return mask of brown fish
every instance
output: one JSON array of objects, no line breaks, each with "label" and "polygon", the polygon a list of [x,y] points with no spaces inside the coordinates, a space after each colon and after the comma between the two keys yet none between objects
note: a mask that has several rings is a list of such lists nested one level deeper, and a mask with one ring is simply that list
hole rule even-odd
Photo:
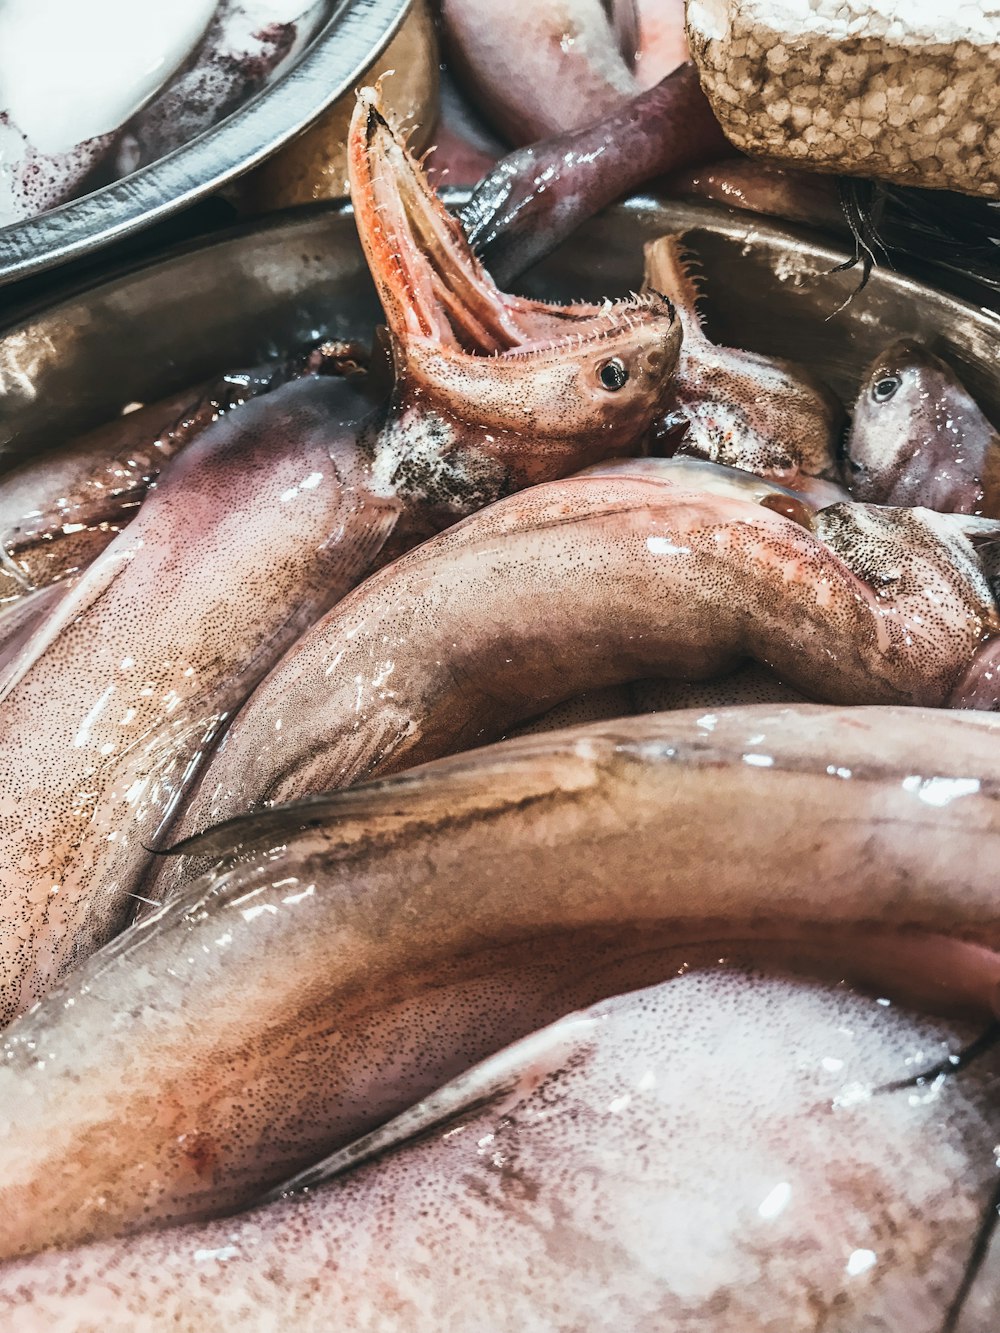
[{"label": "brown fish", "polygon": [[[777,971],[762,950],[716,943],[713,950],[665,949],[660,960],[666,980],[567,1015],[453,1081],[341,1158],[340,1169],[382,1144],[379,1157],[326,1185],[319,1170],[308,1192],[238,1216],[22,1261],[0,1270],[0,1320],[24,1333],[199,1333],[208,1328],[262,1333],[293,1324],[305,1333],[341,1328],[396,1333],[483,1328],[505,1333],[656,1328],[681,1333],[769,1333],[775,1329],[851,1333],[866,1327],[937,1333],[975,1263],[975,1238],[995,1185],[996,1094],[1000,1059],[995,1049],[952,1078],[907,1088],[914,1074],[950,1060],[977,1030],[845,988]],[[963,1333],[992,1333],[999,1312],[995,1264],[987,1260],[964,1301]],[[559,1001],[572,1005],[574,996],[558,979]]]},{"label": "brown fish", "polygon": [[185,791],[234,710],[300,632],[365,574],[389,539],[401,548],[508,491],[638,447],[664,400],[681,335],[668,303],[657,296],[595,306],[550,306],[502,294],[472,255],[461,232],[378,110],[371,89],[360,97],[351,132],[353,198],[361,236],[389,324],[396,380],[390,401],[374,413],[345,380],[309,379],[292,383],[216,423],[175,459],[154,496],[49,616],[0,683],[0,1014],[9,1017],[39,997],[53,980],[124,924],[152,847],[163,838]]},{"label": "brown fish", "polygon": [[845,473],[852,494],[873,503],[927,507],[941,511],[1000,516],[1000,435],[947,364],[912,339],[896,341],[876,358],[866,374],[856,401],[845,461]]},{"label": "brown fish", "polygon": [[202,842],[201,853],[235,858],[95,956],[6,1032],[0,1072],[0,1251],[8,1256],[231,1211],[410,1106],[489,1053],[567,1012],[562,977],[579,1005],[662,979],[660,950],[688,940],[814,938],[840,975],[917,980],[926,998],[990,1009],[1000,992],[1000,930],[995,887],[1000,719],[988,714],[800,705],[662,714],[510,741],[401,776],[225,824]]},{"label": "brown fish", "polygon": [[[498,738],[519,722],[579,693],[656,674],[684,681],[707,680],[731,671],[748,658],[768,667],[794,689],[823,702],[943,705],[988,631],[1000,625],[992,593],[964,527],[984,520],[841,503],[813,514],[795,495],[750,476],[692,460],[621,461],[513,496],[448,530],[369,579],[307,632],[248,700],[208,767],[173,831],[180,838],[261,805],[281,803],[400,769]],[[169,861],[146,895],[159,902],[186,869]],[[799,522],[780,511],[794,504]]]},{"label": "brown fish", "polygon": [[842,418],[841,408],[830,391],[802,366],[744,350],[717,346],[704,333],[698,307],[700,292],[691,270],[692,256],[683,249],[681,236],[666,236],[646,246],[645,286],[670,298],[678,310],[685,333],[669,420],[678,431],[678,451],[745,470],[811,493],[823,504],[847,497],[833,483],[836,477],[836,446]]},{"label": "brown fish", "polygon": [[356,344],[330,341],[279,362],[227,373],[115,418],[62,447],[47,451],[0,477],[0,608],[32,591],[80,573],[135,516],[143,499],[165,465],[214,421],[248,401],[305,374],[342,374],[360,365],[365,352]]}]

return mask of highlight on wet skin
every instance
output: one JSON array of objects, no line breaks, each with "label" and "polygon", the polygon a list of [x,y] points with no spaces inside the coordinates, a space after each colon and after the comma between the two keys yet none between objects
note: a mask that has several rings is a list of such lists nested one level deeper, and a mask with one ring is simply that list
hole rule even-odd
[{"label": "highlight on wet skin", "polygon": [[[441,18],[468,96],[521,147],[496,163],[460,210],[433,189],[425,164],[386,108],[378,60],[358,76],[345,152],[352,204],[267,221],[100,284],[0,335],[0,391],[19,465],[0,476],[0,1328],[29,1333],[331,1333],[577,1333],[996,1333],[1000,1325],[1000,912],[1000,512],[989,314],[914,280],[877,274],[846,308],[840,279],[783,262],[789,235],[709,208],[627,200],[517,287],[514,277],[636,180],[730,152],[684,50],[682,0],[573,0],[494,7],[443,0]],[[327,2],[191,0],[188,59],[148,83],[138,111],[37,176],[36,196],[101,157],[108,171],[156,157],[293,63]],[[833,197],[807,171],[777,174],[746,159],[701,182],[772,207]],[[187,311],[179,273],[202,273],[213,314],[184,350],[139,307]],[[415,20],[433,73],[432,17],[414,4],[391,48],[402,51]],[[738,343],[717,346],[698,307],[703,289]],[[864,374],[849,436],[825,378],[850,393]],[[12,53],[0,49],[0,159],[12,126],[4,124]],[[87,433],[86,398],[131,409]],[[93,382],[91,313],[109,381]],[[868,185],[831,184],[855,204]],[[832,318],[805,333],[827,295]],[[50,449],[27,453],[54,421]]]},{"label": "highlight on wet skin", "polygon": [[[774,484],[699,460],[645,460],[609,463],[575,478],[531,489],[471,517],[373,576],[310,629],[261,685],[231,726],[173,832],[186,837],[242,811],[343,786],[495,739],[523,720],[577,694],[655,675],[691,682],[725,675],[749,658],[770,668],[794,691],[826,702],[943,704],[1000,617],[966,524],[1000,533],[996,523],[936,513],[841,504],[817,511]],[[169,859],[146,895],[159,900],[187,869]]]},{"label": "highlight on wet skin", "polygon": [[[520,1043],[437,1095],[441,1123],[422,1132],[401,1123],[395,1143],[351,1173],[249,1214],[22,1261],[0,1275],[0,1309],[31,1309],[25,1329],[60,1328],[68,1314],[78,1329],[193,1327],[198,1320],[230,1325],[251,1302],[259,1318],[282,1319],[292,1302],[301,1328],[367,1324],[377,1302],[379,1328],[401,1332],[485,1323],[496,1330],[639,1327],[651,1317],[678,1331],[728,1326],[763,1333],[779,1317],[784,1328],[856,1328],[868,1320],[937,1333],[969,1270],[977,1228],[994,1186],[995,1101],[1000,1070],[995,1048],[929,1096],[885,1090],[902,1074],[955,1052],[977,1029],[932,1018],[841,985],[809,983],[780,969],[750,970],[739,956],[710,962],[699,949],[667,952],[662,961],[674,978],[580,1011]],[[974,1270],[963,1304],[972,1329],[986,1329],[997,1308],[989,1283]]]}]

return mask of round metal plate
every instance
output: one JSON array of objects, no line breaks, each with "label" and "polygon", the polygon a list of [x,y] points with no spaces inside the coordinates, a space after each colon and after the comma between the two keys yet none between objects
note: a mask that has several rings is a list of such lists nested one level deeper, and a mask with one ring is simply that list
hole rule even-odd
[{"label": "round metal plate", "polygon": [[[325,334],[368,338],[380,314],[348,206],[321,205],[230,232],[89,289],[24,320],[0,336],[0,452],[11,458],[33,454],[116,414],[127,401],[148,401],[221,370],[252,364],[279,350]],[[847,253],[794,229],[728,210],[636,198],[593,219],[519,285],[531,295],[595,300],[624,293],[641,284],[643,243],[666,232],[685,231],[703,261],[709,333],[719,341],[793,359],[808,365],[850,404],[866,364],[897,336],[914,336],[948,359],[994,421],[1000,422],[1000,316],[891,270],[876,271],[867,288],[848,301],[858,282],[856,273],[831,273]],[[465,196],[455,191],[445,197],[457,205]]]},{"label": "round metal plate", "polygon": [[304,128],[355,83],[390,40],[409,8],[409,0],[341,0],[300,61],[281,79],[217,125],[178,150],[116,182],[24,222],[0,230],[0,286],[74,258],[86,255],[124,238],[186,206],[254,167]]}]

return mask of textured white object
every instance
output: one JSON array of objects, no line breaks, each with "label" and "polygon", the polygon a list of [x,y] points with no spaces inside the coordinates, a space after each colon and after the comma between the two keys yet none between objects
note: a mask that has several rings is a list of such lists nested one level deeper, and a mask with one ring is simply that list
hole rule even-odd
[{"label": "textured white object", "polygon": [[994,197],[1000,196],[1000,0],[908,0],[904,5],[895,0],[687,0],[687,33],[705,91],[728,138],[743,151],[788,164]]}]

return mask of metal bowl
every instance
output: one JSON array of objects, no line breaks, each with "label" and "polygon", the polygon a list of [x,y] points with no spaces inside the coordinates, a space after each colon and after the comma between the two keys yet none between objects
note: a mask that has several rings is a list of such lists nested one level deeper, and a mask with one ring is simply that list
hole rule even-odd
[{"label": "metal bowl", "polygon": [[[222,370],[252,364],[283,348],[324,335],[368,337],[380,314],[348,206],[323,204],[236,230],[90,288],[0,333],[0,451],[10,459],[34,454],[115,415],[126,402],[151,400]],[[1000,423],[1000,316],[899,273],[880,269],[864,290],[847,301],[858,282],[855,273],[831,273],[847,252],[811,238],[806,232],[727,210],[636,198],[591,221],[519,284],[526,293],[548,297],[595,299],[626,292],[641,283],[643,242],[666,232],[685,230],[704,263],[709,333],[718,340],[806,363],[850,404],[864,368],[887,343],[901,336],[916,336],[953,364],[987,413]],[[464,202],[464,192],[445,194],[451,204]]]},{"label": "metal bowl", "polygon": [[388,43],[407,12],[410,0],[340,0],[326,23],[295,66],[233,114],[180,149],[88,195],[0,231],[0,287],[125,238],[197,200],[254,167],[315,120],[322,111],[350,89]]}]

